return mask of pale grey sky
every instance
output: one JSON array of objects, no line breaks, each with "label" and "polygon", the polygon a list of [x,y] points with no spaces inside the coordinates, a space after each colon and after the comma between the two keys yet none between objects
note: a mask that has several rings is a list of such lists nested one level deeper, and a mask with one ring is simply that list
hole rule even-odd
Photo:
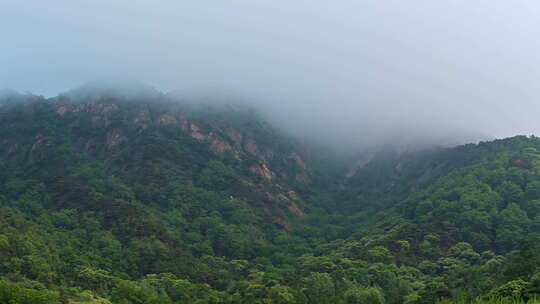
[{"label": "pale grey sky", "polygon": [[0,86],[51,96],[92,80],[107,79],[139,80],[163,90],[190,88],[222,88],[242,92],[263,105],[286,127],[299,134],[318,134],[330,138],[345,138],[352,142],[363,142],[368,136],[375,137],[407,131],[434,135],[462,131],[499,137],[517,134],[540,134],[540,5],[539,1],[505,0],[408,0],[323,1],[319,0],[231,0],[223,1],[49,0],[0,0]]}]

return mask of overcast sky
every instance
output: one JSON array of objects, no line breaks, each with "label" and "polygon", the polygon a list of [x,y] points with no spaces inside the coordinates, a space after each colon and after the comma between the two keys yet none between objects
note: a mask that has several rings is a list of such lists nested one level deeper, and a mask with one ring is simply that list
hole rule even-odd
[{"label": "overcast sky", "polygon": [[540,134],[540,2],[515,0],[452,0],[440,1],[366,0],[362,1],[278,0],[175,1],[97,0],[88,1],[66,0],[0,0],[0,86],[52,96],[92,80],[107,79],[139,80],[164,91],[185,88],[222,88],[242,92],[270,109],[276,119],[299,134],[320,134],[324,137],[349,139],[354,142],[390,134],[398,134],[397,130],[430,134],[467,132],[498,137],[520,134]]}]

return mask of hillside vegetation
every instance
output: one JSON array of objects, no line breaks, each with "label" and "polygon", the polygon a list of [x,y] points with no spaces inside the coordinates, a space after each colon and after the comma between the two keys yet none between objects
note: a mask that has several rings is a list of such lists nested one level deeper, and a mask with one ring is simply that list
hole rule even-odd
[{"label": "hillside vegetation", "polygon": [[174,96],[147,91],[127,96],[114,92],[96,92],[81,90],[46,99],[32,95],[4,94],[0,99],[0,303],[280,303],[537,303],[540,295],[540,138],[523,136],[450,148],[405,152],[383,149],[346,158],[282,134],[247,106],[185,102]]}]

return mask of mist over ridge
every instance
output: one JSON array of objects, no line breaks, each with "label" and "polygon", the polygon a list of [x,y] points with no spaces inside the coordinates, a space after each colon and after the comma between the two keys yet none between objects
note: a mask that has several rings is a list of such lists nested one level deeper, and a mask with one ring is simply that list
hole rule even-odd
[{"label": "mist over ridge", "polygon": [[416,3],[368,1],[361,2],[345,1],[335,6],[323,1],[296,2],[235,0],[225,3],[204,3],[165,1],[155,4],[126,1],[94,1],[82,4],[63,0],[51,5],[47,3],[25,3],[6,1],[0,5],[0,33],[5,41],[0,59],[0,88],[8,87],[50,97],[94,79],[119,79],[128,83],[135,81],[152,85],[161,94],[177,90],[175,94],[205,99],[240,99],[259,108],[276,126],[300,137],[316,138],[330,145],[349,149],[393,141],[402,142],[437,142],[445,145],[524,134],[538,134],[540,130],[538,93],[539,89],[540,49],[535,29],[539,27],[540,5],[526,1],[511,2],[467,1]]},{"label": "mist over ridge", "polygon": [[[237,109],[253,111],[269,122],[275,128],[288,135],[347,154],[365,150],[382,149],[396,149],[400,151],[413,151],[436,147],[448,147],[495,138],[470,130],[457,128],[450,126],[443,126],[424,128],[420,125],[409,125],[402,123],[370,125],[362,121],[352,121],[340,124],[327,120],[323,117],[319,117],[308,109],[302,112],[291,112],[287,109],[275,106],[276,102],[259,98],[254,98],[236,91],[214,88],[197,88],[173,90],[168,92],[162,91],[144,83],[135,81],[108,80],[106,81],[92,81],[75,88],[45,99],[51,102],[66,100],[83,103],[102,102],[106,103],[119,101],[143,103],[158,103],[163,102],[196,105],[214,107],[233,107]],[[5,89],[0,92],[0,104],[4,101],[12,102],[34,100],[45,97],[36,95],[30,92],[20,93],[12,89]],[[365,131],[371,129],[371,134]]]}]

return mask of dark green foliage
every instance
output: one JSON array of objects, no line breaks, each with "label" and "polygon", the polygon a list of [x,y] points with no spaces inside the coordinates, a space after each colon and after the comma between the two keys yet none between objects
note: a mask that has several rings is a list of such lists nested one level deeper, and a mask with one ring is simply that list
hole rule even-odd
[{"label": "dark green foliage", "polygon": [[99,96],[86,103],[63,96],[52,100],[36,99],[1,106],[0,137],[0,303],[289,303],[435,303],[439,301],[531,301],[540,293],[540,138],[523,136],[472,145],[410,153],[370,152],[350,162],[330,153],[301,145],[276,131],[253,112],[232,107],[177,104],[160,95],[154,102]]}]

